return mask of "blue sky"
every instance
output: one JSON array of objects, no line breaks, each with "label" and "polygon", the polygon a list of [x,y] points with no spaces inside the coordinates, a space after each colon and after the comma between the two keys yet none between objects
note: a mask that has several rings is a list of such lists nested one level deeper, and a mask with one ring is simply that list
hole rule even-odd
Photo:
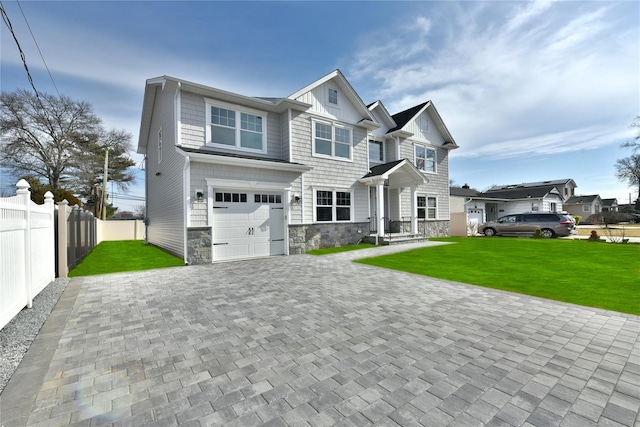
[{"label": "blue sky", "polygon": [[[640,111],[640,3],[633,1],[515,1],[413,2],[355,1],[351,2],[85,1],[20,1],[21,6],[60,93],[91,103],[107,128],[125,129],[133,134],[132,157],[140,163],[141,157],[135,154],[145,80],[166,74],[250,96],[285,97],[339,67],[366,104],[381,99],[392,114],[431,99],[460,147],[450,157],[450,177],[456,185],[468,184],[482,191],[492,185],[570,178],[578,182],[577,194],[596,194],[625,203],[637,193],[615,179],[614,161],[631,153],[619,145],[634,135],[629,126]],[[25,55],[36,86],[41,91],[55,91],[16,1],[2,1]],[[0,58],[0,84],[3,91],[30,87],[14,41],[3,22]],[[144,196],[144,176],[141,170],[130,195]],[[115,196],[115,204],[128,211],[141,203]]]}]

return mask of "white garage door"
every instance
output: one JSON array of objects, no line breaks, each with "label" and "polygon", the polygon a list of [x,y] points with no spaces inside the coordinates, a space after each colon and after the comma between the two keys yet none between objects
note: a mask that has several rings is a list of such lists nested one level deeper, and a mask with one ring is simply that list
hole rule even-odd
[{"label": "white garage door", "polygon": [[471,208],[467,210],[467,217],[468,221],[474,219],[477,221],[477,224],[482,224],[484,221],[484,211],[481,209],[471,209]]},{"label": "white garage door", "polygon": [[284,235],[284,208],[282,194],[274,193],[261,193],[224,191],[214,193],[212,231],[213,261],[247,258],[274,255],[281,255],[285,254]]}]

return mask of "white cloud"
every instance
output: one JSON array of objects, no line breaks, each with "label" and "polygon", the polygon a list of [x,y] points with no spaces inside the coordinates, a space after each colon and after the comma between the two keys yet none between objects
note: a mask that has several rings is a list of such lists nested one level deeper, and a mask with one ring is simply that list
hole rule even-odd
[{"label": "white cloud", "polygon": [[426,27],[429,31],[415,32],[426,19],[421,15],[413,18],[413,25],[395,25],[367,38],[381,42],[361,47],[349,76],[362,81],[373,80],[379,85],[374,97],[382,99],[392,113],[432,99],[467,157],[490,153],[501,157],[575,150],[620,142],[615,140],[638,112],[639,84],[637,75],[640,71],[637,16],[631,23],[625,14],[630,13],[628,5],[578,2],[493,2],[489,3],[464,3],[451,8],[447,2],[438,13],[446,18]]}]

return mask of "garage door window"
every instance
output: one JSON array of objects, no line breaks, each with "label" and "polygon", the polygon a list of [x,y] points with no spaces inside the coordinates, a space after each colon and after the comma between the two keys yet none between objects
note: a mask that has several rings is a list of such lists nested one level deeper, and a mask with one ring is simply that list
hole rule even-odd
[{"label": "garage door window", "polygon": [[278,194],[255,194],[254,197],[254,203],[269,204],[281,204],[282,202],[282,196]]},{"label": "garage door window", "polygon": [[241,193],[219,192],[215,192],[215,201],[218,202],[242,203],[247,203],[247,193]]}]

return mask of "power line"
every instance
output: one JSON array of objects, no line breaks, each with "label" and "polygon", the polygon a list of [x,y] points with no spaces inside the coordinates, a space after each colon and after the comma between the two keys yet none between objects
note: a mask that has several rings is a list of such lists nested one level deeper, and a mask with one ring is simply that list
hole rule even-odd
[{"label": "power line", "polygon": [[16,35],[14,31],[10,20],[7,14],[1,0],[0,2],[0,11],[2,15],[3,20],[7,26],[11,33],[19,50],[20,56],[27,74],[28,80],[32,87],[35,93],[39,101],[40,99],[39,94],[36,88],[29,70],[24,52],[21,47]]},{"label": "power line", "polygon": [[19,1],[20,0],[16,0],[16,1],[31,35],[46,69],[48,74],[57,93],[59,97],[62,97],[59,91],[51,73],[47,64],[33,32],[31,28],[24,12]]}]

